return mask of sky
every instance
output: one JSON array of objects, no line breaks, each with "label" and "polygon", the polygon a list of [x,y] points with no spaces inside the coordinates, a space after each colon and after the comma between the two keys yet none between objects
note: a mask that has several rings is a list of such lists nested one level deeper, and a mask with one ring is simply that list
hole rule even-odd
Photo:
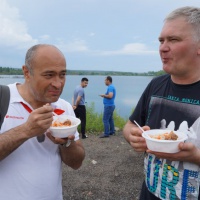
[{"label": "sky", "polygon": [[158,50],[159,46],[158,38],[163,25],[163,21],[167,14],[178,7],[189,6],[196,6],[200,7],[200,0],[0,0],[0,66],[4,67],[21,68],[24,63],[26,51],[32,46],[39,43],[52,44],[58,47],[63,53],[67,61],[67,69],[74,70],[98,70],[109,71],[140,72],[157,71],[162,70],[162,64],[160,59]]}]

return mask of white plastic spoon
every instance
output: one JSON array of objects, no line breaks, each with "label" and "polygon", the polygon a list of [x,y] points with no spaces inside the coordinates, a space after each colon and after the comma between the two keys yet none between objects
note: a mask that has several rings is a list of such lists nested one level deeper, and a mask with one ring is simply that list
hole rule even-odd
[{"label": "white plastic spoon", "polygon": [[138,126],[138,128],[143,131],[141,132],[144,132],[144,130],[134,119],[134,123]]},{"label": "white plastic spoon", "polygon": [[[143,128],[134,120],[134,122],[143,133],[145,132]],[[147,137],[151,138],[148,134],[144,134],[148,136]]]},{"label": "white plastic spoon", "polygon": [[57,116],[59,115],[54,112],[51,112],[56,116]]}]

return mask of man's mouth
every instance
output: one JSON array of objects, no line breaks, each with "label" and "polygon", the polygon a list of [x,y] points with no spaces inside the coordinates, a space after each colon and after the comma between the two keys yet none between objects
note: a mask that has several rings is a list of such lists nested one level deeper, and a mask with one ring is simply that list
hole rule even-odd
[{"label": "man's mouth", "polygon": [[169,62],[170,59],[166,57],[162,57],[162,62],[165,63]]},{"label": "man's mouth", "polygon": [[50,94],[54,96],[59,96],[60,94],[60,90],[55,90],[57,91],[50,90],[52,91],[49,91]]}]

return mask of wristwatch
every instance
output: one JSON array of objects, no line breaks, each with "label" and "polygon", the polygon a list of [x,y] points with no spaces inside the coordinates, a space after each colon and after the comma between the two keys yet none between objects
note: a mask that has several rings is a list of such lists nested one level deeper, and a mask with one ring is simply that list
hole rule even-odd
[{"label": "wristwatch", "polygon": [[68,139],[68,141],[66,143],[62,144],[60,144],[61,146],[66,148],[69,147],[72,141]]}]

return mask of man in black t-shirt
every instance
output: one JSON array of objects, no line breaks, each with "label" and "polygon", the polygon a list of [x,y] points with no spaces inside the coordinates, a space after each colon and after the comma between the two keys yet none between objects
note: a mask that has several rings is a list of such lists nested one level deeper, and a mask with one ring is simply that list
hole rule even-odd
[{"label": "man in black t-shirt", "polygon": [[[162,30],[159,37],[160,45],[159,49],[161,58],[163,65],[163,69],[167,74],[153,79],[149,84],[143,93],[135,109],[124,128],[123,133],[125,138],[137,152],[145,152],[144,166],[145,178],[141,191],[140,200],[175,199],[191,199],[189,200],[199,199],[200,161],[200,8],[194,7],[185,7],[174,10],[166,18]],[[186,143],[179,143],[180,152],[176,153],[170,153],[154,152],[147,149],[146,141],[142,136],[142,131],[134,124],[134,120],[143,127],[144,130],[155,129],[161,129],[180,130],[189,136]]]}]

